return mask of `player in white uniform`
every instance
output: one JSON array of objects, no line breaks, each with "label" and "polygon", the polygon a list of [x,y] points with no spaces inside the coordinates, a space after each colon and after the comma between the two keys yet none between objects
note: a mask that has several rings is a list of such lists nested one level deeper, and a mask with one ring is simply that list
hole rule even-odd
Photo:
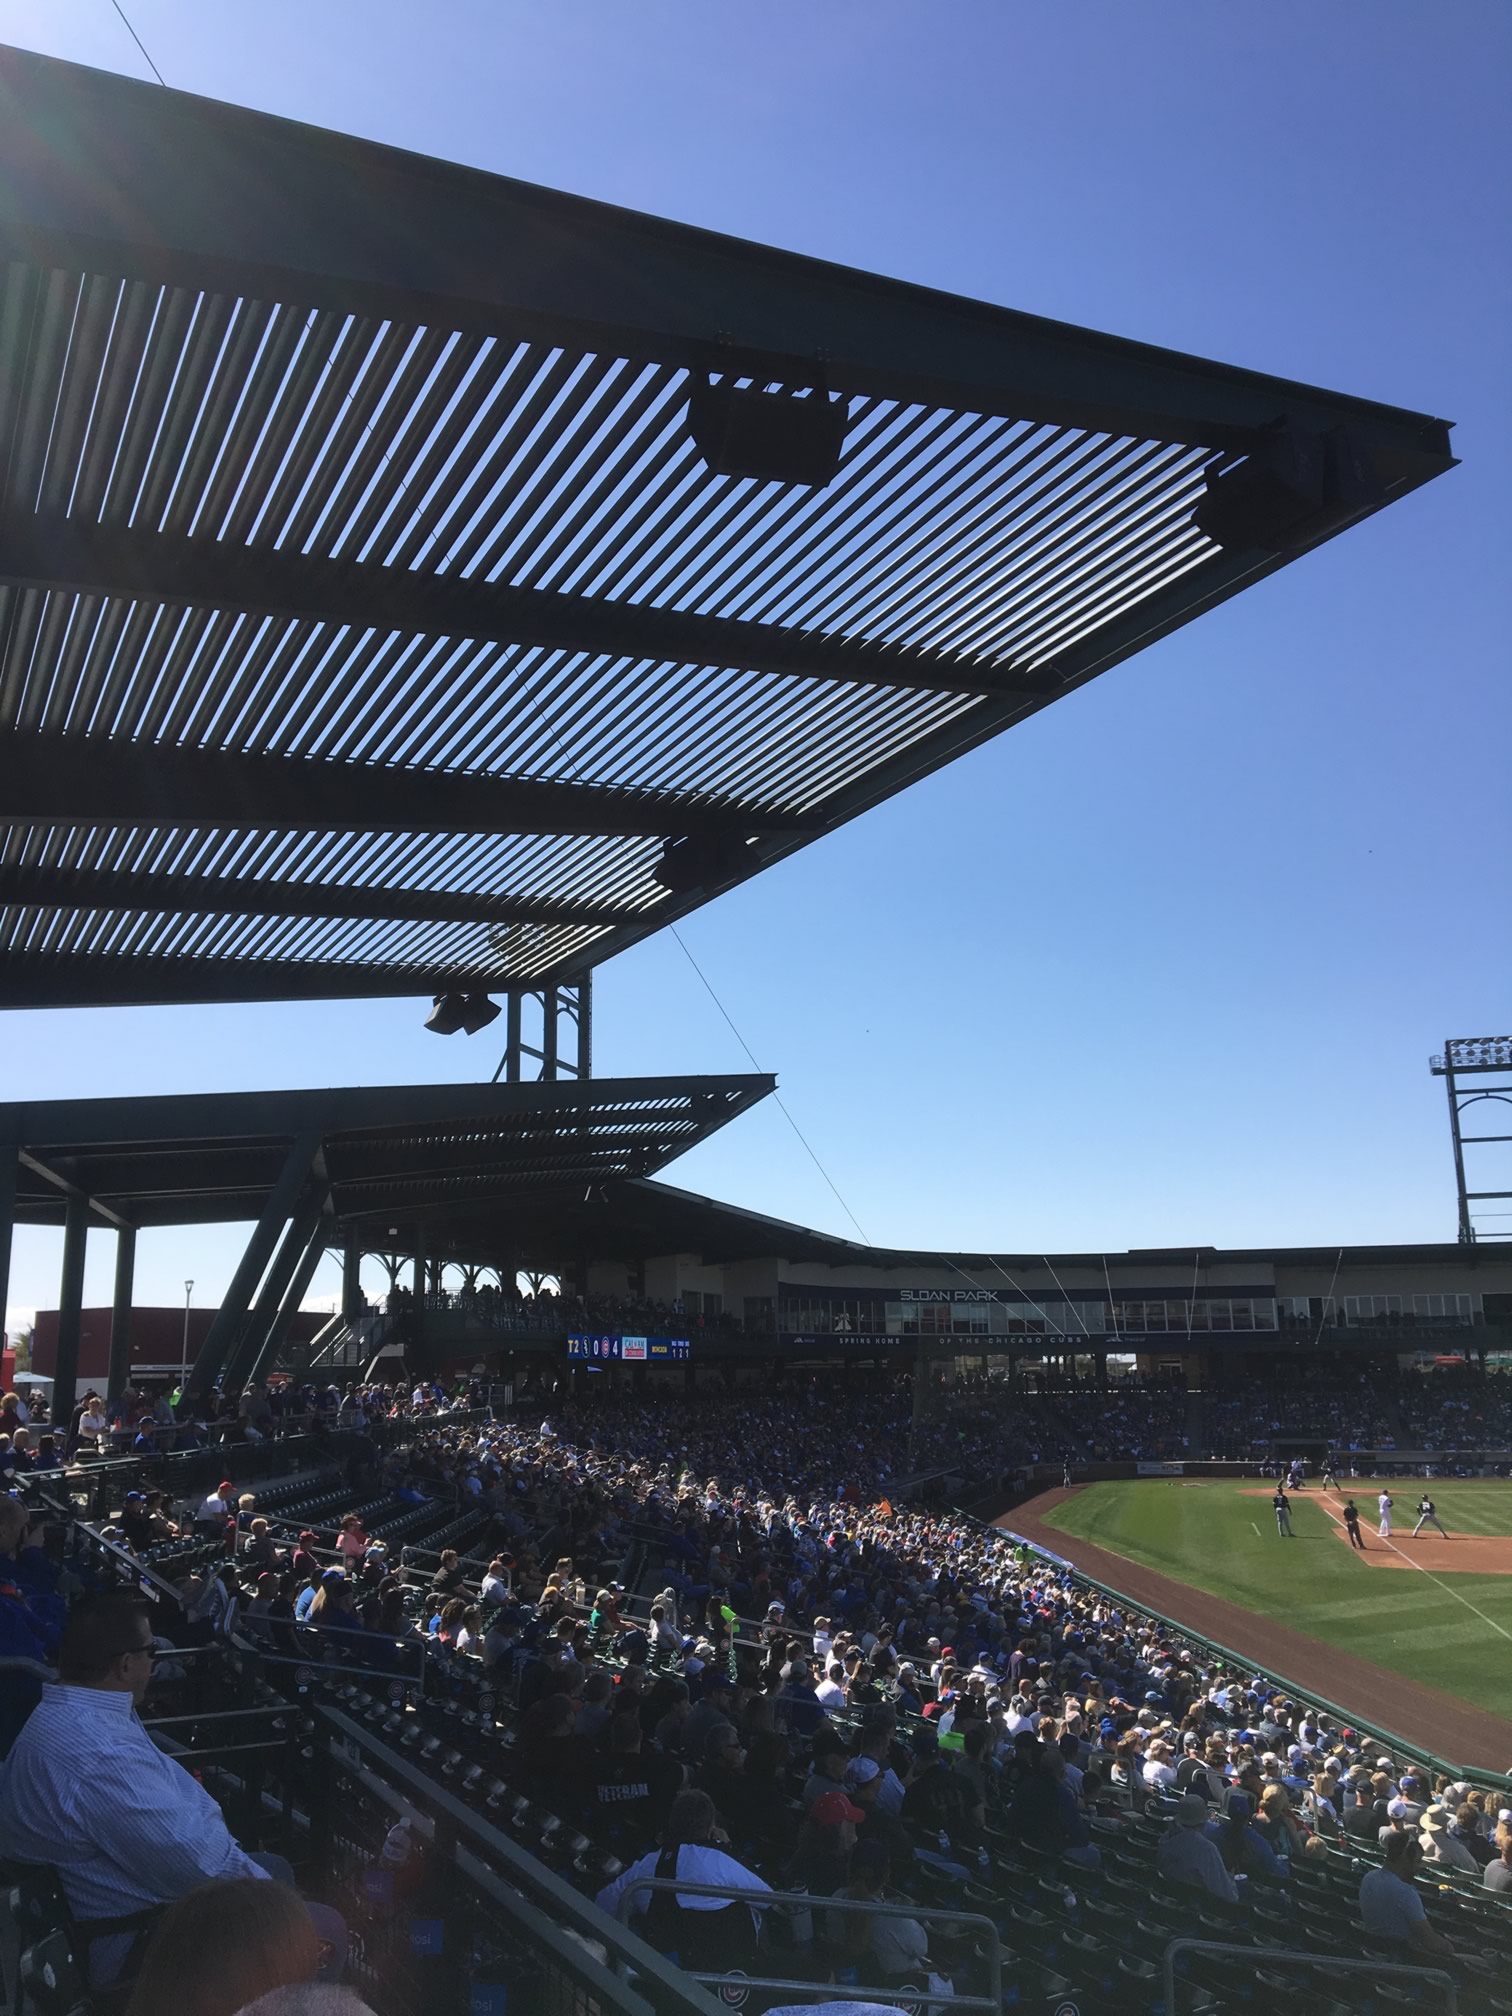
[{"label": "player in white uniform", "polygon": [[1391,1519],[1393,1500],[1387,1491],[1383,1489],[1378,1498],[1379,1514],[1379,1536],[1390,1537],[1392,1529]]}]

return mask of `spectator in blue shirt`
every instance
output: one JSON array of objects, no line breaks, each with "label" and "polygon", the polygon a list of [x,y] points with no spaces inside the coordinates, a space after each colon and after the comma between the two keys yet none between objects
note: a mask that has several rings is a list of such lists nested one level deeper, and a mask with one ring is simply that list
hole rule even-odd
[{"label": "spectator in blue shirt", "polygon": [[1229,1794],[1226,1818],[1209,1822],[1206,1832],[1217,1846],[1224,1865],[1233,1876],[1243,1875],[1271,1881],[1283,1881],[1289,1873],[1288,1865],[1279,1858],[1254,1824],[1256,1805],[1250,1792],[1236,1789]]}]

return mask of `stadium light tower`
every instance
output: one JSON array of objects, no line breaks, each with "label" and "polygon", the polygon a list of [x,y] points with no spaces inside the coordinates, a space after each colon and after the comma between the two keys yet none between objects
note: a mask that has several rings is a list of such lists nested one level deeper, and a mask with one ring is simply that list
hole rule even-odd
[{"label": "stadium light tower", "polygon": [[[1465,1111],[1483,1101],[1512,1107],[1512,1036],[1447,1039],[1443,1052],[1430,1058],[1430,1071],[1446,1080],[1457,1187],[1460,1243],[1512,1241],[1512,1189],[1473,1189],[1468,1188],[1464,1148],[1501,1146],[1502,1156],[1490,1159],[1503,1171],[1501,1180],[1512,1183],[1512,1132],[1465,1134],[1462,1123]],[[1512,1126],[1512,1120],[1491,1123]]]}]

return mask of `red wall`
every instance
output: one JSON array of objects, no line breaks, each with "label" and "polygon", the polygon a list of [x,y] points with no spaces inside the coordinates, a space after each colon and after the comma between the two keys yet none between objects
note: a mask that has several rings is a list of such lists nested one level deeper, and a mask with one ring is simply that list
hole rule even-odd
[{"label": "red wall", "polygon": [[[181,1362],[185,1316],[182,1307],[133,1308],[130,1333],[132,1370],[161,1367],[176,1372]],[[79,1366],[79,1382],[103,1381],[108,1373],[111,1309],[107,1306],[82,1309]],[[57,1310],[38,1310],[33,1338],[31,1370],[48,1376],[55,1371],[58,1318]],[[187,1352],[191,1366],[208,1333],[217,1310],[190,1308]],[[313,1336],[330,1318],[319,1311],[298,1311],[291,1325],[291,1337],[301,1341]]]}]

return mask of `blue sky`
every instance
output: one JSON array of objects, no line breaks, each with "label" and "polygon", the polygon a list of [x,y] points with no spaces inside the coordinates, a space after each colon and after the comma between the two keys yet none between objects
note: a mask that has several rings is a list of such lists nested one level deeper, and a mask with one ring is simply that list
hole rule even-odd
[{"label": "blue sky", "polygon": [[[1453,1237],[1453,1188],[1442,1090],[1426,1063],[1446,1035],[1502,1032],[1512,1001],[1508,508],[1512,11],[1500,0],[1336,0],[1245,9],[1196,0],[767,1],[624,0],[260,0],[256,6],[129,0],[126,9],[169,84],[1033,311],[1433,412],[1456,421],[1460,469],[688,922],[687,941],[871,1239],[1016,1251]],[[498,1044],[422,1033],[422,1003],[9,1015],[3,1022],[8,1097],[488,1077]],[[596,1011],[599,1073],[745,1069],[745,1059],[670,935],[602,969]],[[682,1161],[672,1181],[838,1232],[854,1228],[771,1105]],[[109,0],[0,0],[0,39],[136,75],[145,67]],[[241,1242],[231,1230],[142,1237],[138,1301],[216,1300]],[[11,1310],[55,1303],[59,1238],[18,1234]],[[113,1241],[95,1238],[86,1292],[108,1300]],[[337,1292],[328,1262],[309,1299]]]}]

